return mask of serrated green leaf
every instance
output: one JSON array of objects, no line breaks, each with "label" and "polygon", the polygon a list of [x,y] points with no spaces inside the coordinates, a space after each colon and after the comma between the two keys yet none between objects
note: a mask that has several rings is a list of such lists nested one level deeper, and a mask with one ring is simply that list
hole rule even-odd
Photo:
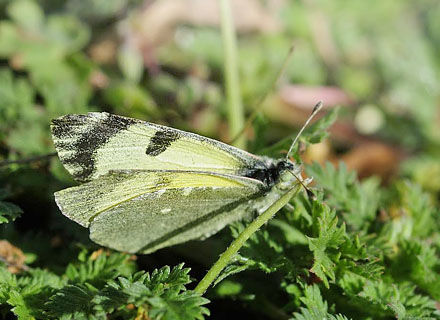
[{"label": "serrated green leaf", "polygon": [[19,320],[30,320],[35,319],[32,309],[28,307],[23,296],[17,291],[12,289],[9,293],[7,303],[12,306],[12,307],[11,311],[16,315]]},{"label": "serrated green leaf", "polygon": [[69,264],[66,270],[66,274],[70,282],[75,283],[81,283],[88,282],[93,284],[104,283],[109,279],[113,279],[118,276],[123,275],[125,276],[130,274],[133,270],[133,263],[130,259],[130,255],[116,252],[112,252],[108,255],[104,252],[96,257],[90,256],[82,263],[73,263]]},{"label": "serrated green leaf", "polygon": [[50,297],[49,301],[45,305],[47,315],[53,318],[65,320],[85,320],[106,319],[105,313],[93,310],[93,305],[92,300],[97,291],[98,290],[91,287],[92,286],[76,285],[67,285]]},{"label": "serrated green leaf", "polygon": [[440,264],[440,260],[437,255],[435,249],[428,243],[415,240],[402,240],[399,252],[395,257],[390,270],[394,277],[400,279],[411,280],[421,288],[430,294],[435,299],[440,299],[440,277],[436,271]]},{"label": "serrated green leaf", "polygon": [[188,268],[183,268],[183,263],[171,269],[167,266],[153,271],[150,277],[149,273],[139,272],[128,278],[120,277],[115,281],[109,281],[105,286],[103,290],[96,295],[93,301],[97,304],[97,308],[110,313],[123,308],[130,304],[148,311],[147,315],[153,319],[202,319],[210,312],[203,305],[208,303],[208,300],[191,291],[186,291],[185,285],[189,283],[190,281]]},{"label": "serrated green leaf", "polygon": [[337,249],[345,240],[346,234],[344,225],[338,227],[338,219],[335,212],[325,205],[315,201],[313,207],[313,214],[317,223],[317,237],[313,238],[309,238],[309,247],[314,255],[314,262],[311,271],[315,273],[324,283],[326,287],[329,287],[328,276],[331,280],[335,280],[335,271],[336,263],[339,259],[339,255],[337,251],[330,253],[330,249]]},{"label": "serrated green leaf", "polygon": [[147,300],[151,304],[150,315],[153,319],[176,320],[204,319],[205,315],[209,316],[209,312],[208,309],[202,306],[210,302],[206,299],[197,294],[189,291],[186,291],[179,295],[167,298],[159,297],[152,297]]},{"label": "serrated green leaf", "polygon": [[416,316],[420,318],[434,316],[436,308],[435,306],[435,302],[427,297],[415,293],[415,286],[408,283],[394,284],[385,283],[384,281],[366,281],[362,291],[357,295],[363,298],[375,308],[380,307],[383,311],[387,311],[389,315],[396,314],[394,315]]},{"label": "serrated green leaf", "polygon": [[355,172],[349,172],[345,164],[341,162],[337,169],[329,162],[323,167],[316,163],[306,167],[307,174],[313,177],[318,187],[323,188],[325,193],[325,201],[343,215],[348,225],[357,230],[365,230],[370,226],[376,215],[381,198],[379,196],[379,180],[373,177],[360,182],[357,181]]},{"label": "serrated green leaf", "polygon": [[396,185],[401,201],[402,209],[406,211],[413,221],[412,234],[415,237],[425,237],[438,230],[439,225],[437,217],[440,212],[436,209],[431,200],[430,195],[422,190],[420,186],[406,181]]},{"label": "serrated green leaf", "polygon": [[46,270],[36,269],[29,269],[25,275],[17,276],[10,273],[3,267],[0,270],[0,299],[1,303],[7,303],[12,307],[11,311],[21,318],[26,319],[43,319],[43,305],[49,297],[56,289],[61,288],[64,284],[60,277]]},{"label": "serrated green leaf", "polygon": [[323,300],[318,285],[313,285],[311,286],[307,286],[304,291],[304,297],[300,298],[301,302],[305,305],[305,308],[300,308],[301,313],[294,313],[294,320],[315,320],[319,319],[334,320],[348,320],[348,318],[340,314],[336,315],[332,315],[328,313],[328,307],[327,302]]}]

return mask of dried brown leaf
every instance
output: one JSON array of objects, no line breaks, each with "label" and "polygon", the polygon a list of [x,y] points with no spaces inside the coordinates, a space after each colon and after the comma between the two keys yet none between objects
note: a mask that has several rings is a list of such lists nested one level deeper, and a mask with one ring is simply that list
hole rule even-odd
[{"label": "dried brown leaf", "polygon": [[0,259],[6,264],[8,271],[15,274],[28,269],[25,263],[26,258],[22,250],[14,246],[6,240],[0,240]]}]

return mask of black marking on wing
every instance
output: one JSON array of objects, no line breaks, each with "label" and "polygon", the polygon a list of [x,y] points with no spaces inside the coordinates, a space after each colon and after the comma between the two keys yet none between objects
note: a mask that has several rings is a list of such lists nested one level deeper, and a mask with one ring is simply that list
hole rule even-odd
[{"label": "black marking on wing", "polygon": [[151,139],[147,148],[146,149],[146,154],[150,156],[156,156],[164,152],[171,144],[173,142],[179,139],[180,135],[177,132],[169,130],[158,130],[155,134]]},{"label": "black marking on wing", "polygon": [[51,127],[52,135],[57,138],[60,139],[67,138],[73,135],[74,133],[73,127],[69,122],[64,120],[69,116],[63,116],[65,117],[54,119],[52,119],[51,123]]},{"label": "black marking on wing", "polygon": [[160,188],[164,189],[170,184],[172,180],[171,179],[172,175],[167,175],[169,176],[164,175],[163,176],[159,176],[159,177],[155,185],[155,188]]},{"label": "black marking on wing", "polygon": [[260,191],[250,196],[239,199],[238,200],[225,205],[207,214],[176,229],[171,231],[150,243],[141,248],[138,252],[143,252],[160,244],[165,241],[193,228],[222,214],[223,213],[228,213],[240,205],[252,200],[256,199],[260,197],[264,194],[264,191]]},{"label": "black marking on wing", "polygon": [[[107,114],[107,117],[94,119],[96,121],[91,121],[91,115],[67,115],[57,119],[52,120],[51,130],[54,137],[56,149],[72,151],[72,155],[61,159],[63,164],[70,165],[81,168],[80,171],[75,172],[74,179],[81,181],[87,181],[96,169],[95,164],[95,155],[97,150],[108,142],[108,140],[119,132],[127,129],[132,124],[137,122],[133,119]],[[75,133],[74,127],[83,126],[88,127],[82,134]]]}]

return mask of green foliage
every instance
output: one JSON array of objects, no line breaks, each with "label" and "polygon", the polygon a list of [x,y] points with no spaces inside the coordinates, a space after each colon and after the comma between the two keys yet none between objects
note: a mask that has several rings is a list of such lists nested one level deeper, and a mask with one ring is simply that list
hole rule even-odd
[{"label": "green foliage", "polygon": [[328,313],[328,305],[323,299],[319,290],[318,286],[313,285],[305,288],[304,292],[304,296],[300,299],[304,306],[300,308],[301,313],[294,313],[294,319],[297,320],[327,319],[332,320],[348,320],[348,318],[342,315],[333,315]]},{"label": "green foliage", "polygon": [[147,317],[155,319],[204,319],[204,315],[209,315],[208,309],[201,307],[209,301],[190,291],[186,291],[185,285],[191,282],[188,274],[190,270],[181,264],[172,269],[164,267],[159,270],[154,270],[151,275],[142,271],[126,277],[119,276],[114,280],[109,280],[101,290],[87,283],[76,285],[66,285],[50,297],[50,301],[45,305],[47,315],[52,318],[61,319],[108,319],[109,313],[115,317],[120,316],[126,319],[131,319],[142,313]]},{"label": "green foliage", "polygon": [[319,186],[325,190],[325,201],[332,207],[337,209],[339,213],[343,215],[345,220],[349,226],[357,230],[367,230],[371,223],[374,219],[380,202],[379,183],[378,179],[373,177],[360,182],[356,181],[356,173],[348,171],[344,163],[340,163],[337,171],[329,162],[322,168],[319,164],[315,163],[305,169],[307,173],[319,182]]},{"label": "green foliage", "polygon": [[185,288],[191,281],[189,274],[190,268],[184,268],[182,263],[174,268],[165,267],[154,271],[150,274],[143,271],[134,273],[133,264],[129,255],[117,253],[107,254],[98,252],[87,256],[84,250],[80,255],[80,261],[69,265],[63,274],[57,275],[46,270],[36,269],[30,269],[25,274],[13,275],[4,267],[0,267],[0,303],[9,305],[11,311],[20,319],[115,319],[119,317],[126,319],[133,319],[141,314],[152,319],[202,319],[210,313],[203,305],[210,301]]},{"label": "green foliage", "polygon": [[186,291],[185,285],[191,282],[188,275],[189,269],[183,269],[183,263],[170,271],[170,267],[165,267],[155,271],[150,275],[144,272],[139,272],[128,278],[120,277],[116,281],[108,282],[101,293],[96,296],[94,301],[106,312],[111,312],[122,308],[128,304],[132,304],[137,307],[147,309],[150,317],[164,319],[203,319],[205,315],[209,315],[209,310],[201,306],[209,301],[190,291]]},{"label": "green foliage", "polygon": [[125,254],[114,253],[108,256],[105,254],[99,254],[96,259],[92,259],[84,257],[84,251],[80,256],[80,263],[71,263],[67,266],[65,274],[70,283],[82,283],[86,282],[95,285],[101,284],[120,275],[129,276],[134,269],[133,263],[130,262],[130,257]]},{"label": "green foliage", "polygon": [[[333,124],[336,120],[339,110],[338,108],[334,108],[328,112],[320,119],[305,129],[304,133],[300,136],[300,141],[306,145],[319,143],[323,141],[328,135],[328,130]],[[261,151],[259,153],[263,155],[271,155],[278,154],[282,150],[288,150],[294,139],[297,135],[290,135],[292,136],[283,139],[272,146]],[[298,152],[299,144],[293,147],[292,154],[296,157],[296,162],[301,162],[298,156]]]},{"label": "green foliage", "polygon": [[[338,169],[329,164],[323,167],[314,164],[308,167],[308,172],[313,172],[316,185],[324,189],[315,201],[303,196],[293,200],[294,209],[279,215],[263,230],[252,237],[220,277],[221,282],[215,287],[220,296],[232,296],[245,299],[255,285],[248,279],[236,280],[241,272],[253,270],[271,274],[279,280],[291,300],[283,306],[283,310],[293,310],[295,319],[369,319],[385,319],[393,316],[404,319],[416,318],[437,319],[440,315],[434,306],[438,296],[439,280],[437,274],[440,260],[437,254],[438,247],[428,238],[435,235],[435,220],[430,220],[437,216],[437,210],[432,205],[430,198],[417,187],[407,183],[399,184],[386,190],[379,189],[375,180],[358,181],[353,173],[348,172],[345,166],[340,165]],[[377,214],[379,208],[392,203],[391,209],[398,205],[409,217],[408,230],[402,230],[402,224],[398,222],[402,217],[382,221]],[[244,227],[241,222],[232,226],[232,232],[235,237]],[[259,277],[260,285],[269,291],[271,280]],[[412,215],[422,224],[424,228],[412,227]],[[382,193],[382,197],[366,204],[363,196],[372,198]],[[329,310],[344,310],[344,315],[331,315]],[[355,221],[349,218],[354,214],[362,214]],[[328,308],[328,301],[332,301],[332,307]],[[374,211],[365,215],[366,209]],[[310,286],[310,282],[319,283]],[[320,291],[326,293],[323,298]]]},{"label": "green foliage", "polygon": [[0,189],[0,224],[11,222],[13,221],[23,213],[22,209],[16,205],[10,202],[4,201],[3,200],[8,197],[8,192],[4,189]]},{"label": "green foliage", "polygon": [[314,256],[314,262],[311,271],[317,275],[324,283],[326,287],[329,287],[327,276],[332,280],[335,280],[335,276],[334,269],[341,256],[341,252],[337,250],[345,241],[344,237],[346,234],[345,225],[338,226],[338,220],[334,211],[323,205],[314,203],[313,213],[317,223],[314,225],[317,230],[317,238],[309,238],[309,247]]},{"label": "green foliage", "polygon": [[45,313],[49,318],[66,320],[75,319],[106,319],[105,313],[101,312],[94,312],[92,301],[94,295],[93,293],[97,291],[96,288],[90,286],[74,285],[66,285],[51,296],[49,302],[44,306],[49,310]]},{"label": "green foliage", "polygon": [[[440,319],[437,303],[440,299],[439,253],[440,133],[438,124],[439,68],[440,30],[440,7],[436,1],[334,1],[284,1],[280,6],[278,26],[270,25],[272,8],[248,30],[240,30],[238,47],[241,94],[248,113],[253,112],[257,100],[274,85],[273,79],[294,39],[294,54],[279,82],[268,96],[255,120],[250,152],[274,157],[285,156],[299,126],[297,119],[311,112],[302,110],[322,99],[328,108],[324,116],[306,129],[293,153],[298,163],[304,146],[327,141],[336,157],[369,139],[393,146],[404,156],[395,160],[395,175],[388,180],[373,176],[361,179],[343,163],[305,166],[306,175],[314,178],[311,187],[317,199],[311,201],[303,193],[251,238],[218,277],[215,287],[207,292],[212,316],[224,318],[225,302],[242,318],[311,319]],[[161,23],[138,16],[155,6],[141,6],[142,0],[74,1],[0,0],[0,239],[0,277],[0,310],[2,318],[39,319],[201,319],[208,315],[207,300],[190,290],[227,246],[246,226],[245,222],[235,223],[230,229],[203,242],[195,242],[140,257],[99,249],[89,241],[87,231],[62,216],[54,203],[53,192],[74,183],[56,158],[49,156],[54,152],[49,131],[50,120],[62,114],[107,111],[170,125],[228,141],[224,113],[222,43],[220,33],[212,24],[201,26],[175,8],[158,14]],[[346,134],[360,128],[355,121],[364,107],[373,105],[384,121],[371,137]],[[294,102],[289,102],[279,89],[286,84],[297,86]],[[151,30],[150,20],[158,27],[159,37],[150,41],[140,30]],[[340,101],[324,90],[330,86],[349,96],[348,101]],[[327,131],[333,123],[336,134],[333,142]],[[180,261],[192,267],[191,277]],[[39,161],[25,161],[32,156],[43,156]],[[350,107],[333,108],[339,102]],[[309,95],[303,86],[317,94]],[[167,32],[159,30],[163,23]]]},{"label": "green foliage", "polygon": [[7,304],[10,306],[12,312],[20,319],[44,318],[43,314],[44,310],[42,308],[44,304],[54,291],[61,288],[65,282],[60,277],[51,272],[46,270],[36,269],[29,270],[28,274],[19,276],[14,275],[1,265],[0,270],[0,295],[2,303]]}]

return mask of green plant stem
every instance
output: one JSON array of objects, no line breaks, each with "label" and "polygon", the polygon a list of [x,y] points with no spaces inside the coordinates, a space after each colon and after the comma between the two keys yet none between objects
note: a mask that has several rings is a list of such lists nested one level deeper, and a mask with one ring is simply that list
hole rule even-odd
[{"label": "green plant stem", "polygon": [[285,71],[288,64],[292,56],[294,49],[293,44],[289,49],[288,53],[282,64],[280,68],[276,73],[270,83],[271,84],[269,88],[263,92],[263,93],[258,99],[254,107],[253,111],[248,117],[244,125],[236,136],[227,143],[233,144],[237,139],[241,137],[248,128],[250,128],[257,116],[262,110],[262,106],[264,102],[267,98],[275,89],[281,77]]},{"label": "green plant stem", "polygon": [[49,159],[52,157],[56,156],[58,154],[55,152],[53,153],[52,153],[36,156],[28,158],[19,159],[15,160],[9,160],[1,161],[0,163],[0,167],[7,166],[14,164],[26,164],[34,162],[50,160]]},{"label": "green plant stem", "polygon": [[231,259],[239,250],[249,238],[254,233],[264,224],[270,220],[281,208],[285,206],[296,193],[300,190],[300,186],[296,185],[268,208],[265,212],[260,215],[242,231],[239,235],[231,244],[210,269],[203,279],[198,284],[194,291],[200,294],[204,294],[207,289],[220,273],[224,269]]},{"label": "green plant stem", "polygon": [[[236,36],[230,5],[230,0],[220,0],[220,5],[221,21],[222,39],[224,51],[224,63],[225,85],[227,108],[227,112],[229,127],[229,134],[231,138],[237,136],[245,125],[244,116],[244,111],[241,97],[238,67]],[[234,145],[242,149],[246,149],[246,140],[244,136],[239,137],[241,138],[235,140]]]}]

